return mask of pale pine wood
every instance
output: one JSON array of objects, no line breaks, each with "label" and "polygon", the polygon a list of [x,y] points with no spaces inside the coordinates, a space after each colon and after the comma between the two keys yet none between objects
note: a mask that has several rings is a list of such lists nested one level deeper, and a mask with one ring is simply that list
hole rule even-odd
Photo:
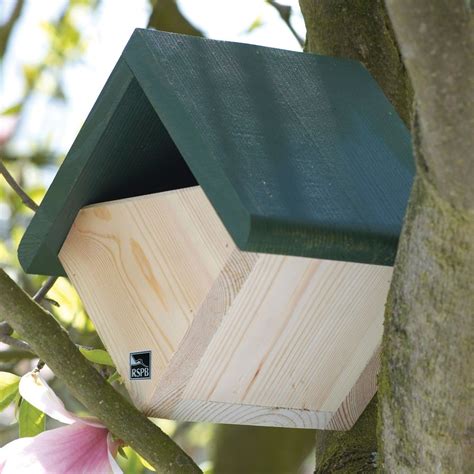
[{"label": "pale pine wood", "polygon": [[380,347],[374,354],[370,360],[354,386],[338,409],[327,424],[326,429],[341,430],[347,430],[351,428],[361,414],[360,407],[365,405],[368,394],[377,392],[377,376],[380,366]]},{"label": "pale pine wood", "polygon": [[[375,393],[378,353],[382,332],[383,311],[392,271],[390,267],[243,252],[237,249],[199,186],[92,206],[80,212],[60,253],[60,260],[80,294],[135,403],[150,416],[167,417],[184,420],[314,428],[349,429]],[[153,350],[152,381],[132,381],[128,379],[128,353],[140,350]]]},{"label": "pale pine wood", "polygon": [[[203,193],[189,192],[185,190],[181,193],[161,193],[158,198],[142,197],[86,208],[81,210],[60,253],[60,259],[77,290],[101,337],[124,379],[133,399],[140,408],[146,408],[150,395],[188,328],[197,310],[233,249],[233,243],[216,214],[206,215],[208,202]],[[128,381],[129,351],[153,350],[152,380],[133,384]]]}]

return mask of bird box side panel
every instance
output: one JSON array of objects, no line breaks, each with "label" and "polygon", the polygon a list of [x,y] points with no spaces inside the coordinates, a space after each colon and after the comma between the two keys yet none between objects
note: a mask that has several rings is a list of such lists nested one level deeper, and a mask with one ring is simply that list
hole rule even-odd
[{"label": "bird box side panel", "polygon": [[[78,291],[91,318],[105,346],[110,353],[137,406],[146,410],[151,393],[189,327],[195,314],[234,248],[232,241],[200,188],[195,187],[95,205],[81,210],[60,253],[60,259],[69,277]],[[129,376],[130,352],[151,351],[151,379],[131,381]]]},{"label": "bird box side panel", "polygon": [[[392,272],[392,268],[351,263],[314,260],[296,257],[261,255],[252,273],[243,286],[209,345],[184,393],[182,398],[215,402],[328,412],[336,412],[356,383],[381,342],[384,307]],[[360,400],[362,410],[374,393],[368,390],[365,399]]]}]

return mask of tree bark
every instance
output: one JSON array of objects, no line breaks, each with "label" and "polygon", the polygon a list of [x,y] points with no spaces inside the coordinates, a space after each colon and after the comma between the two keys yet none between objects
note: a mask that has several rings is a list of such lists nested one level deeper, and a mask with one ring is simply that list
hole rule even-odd
[{"label": "tree bark", "polygon": [[377,413],[377,397],[375,396],[357,422],[350,430],[345,432],[329,431],[324,431],[318,432],[316,447],[316,467],[315,474],[340,473],[368,473],[377,471],[377,460],[378,456],[377,451],[376,421]]},{"label": "tree bark", "polygon": [[401,238],[386,314],[381,375],[379,381],[381,457],[385,471],[398,473],[411,472],[474,472],[472,449],[473,420],[472,413],[472,387],[474,383],[472,365],[474,298],[474,106],[473,102],[474,50],[472,15],[465,1],[420,0],[416,2],[399,0],[386,2],[415,91],[418,116],[413,129],[414,145],[418,170]]},{"label": "tree bark", "polygon": [[400,55],[394,33],[384,5],[383,0],[300,0],[300,4],[305,21],[307,32],[305,50],[316,54],[355,59],[364,64],[379,84],[405,123],[409,126],[412,109],[413,93],[407,74]]},{"label": "tree bark", "polygon": [[153,8],[148,23],[148,28],[154,28],[159,30],[197,36],[203,36],[202,32],[193,26],[181,13],[175,0],[152,0],[151,3]]}]

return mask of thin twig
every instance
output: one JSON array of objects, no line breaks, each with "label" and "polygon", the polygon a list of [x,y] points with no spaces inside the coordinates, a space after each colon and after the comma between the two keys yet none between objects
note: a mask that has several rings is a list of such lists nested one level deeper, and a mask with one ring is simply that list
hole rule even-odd
[{"label": "thin twig", "polygon": [[13,328],[5,321],[0,323],[0,334],[2,335],[6,335],[10,336],[13,332]]},{"label": "thin twig", "polygon": [[25,342],[21,340],[5,334],[0,334],[0,342],[4,343],[8,345],[25,351],[34,352],[28,343]]},{"label": "thin twig", "polygon": [[273,0],[267,0],[267,3],[276,9],[280,15],[280,16],[292,33],[302,48],[304,47],[304,40],[301,38],[292,25],[290,20],[292,11],[292,7],[288,5],[283,5]]},{"label": "thin twig", "polygon": [[29,344],[23,341],[16,338],[12,337],[14,331],[12,327],[5,321],[0,323],[0,342],[2,342],[13,347],[15,347],[25,351],[33,352]]},{"label": "thin twig", "polygon": [[38,206],[28,195],[21,187],[14,178],[9,172],[2,162],[0,160],[0,174],[2,174],[9,185],[20,198],[25,206],[26,206],[30,209],[35,212],[38,210]]},{"label": "thin twig", "polygon": [[60,307],[60,305],[57,301],[47,297],[46,297],[42,300],[56,307]]},{"label": "thin twig", "polygon": [[[44,300],[47,294],[56,282],[57,278],[56,276],[50,276],[32,298],[38,304]],[[44,367],[45,363],[42,359],[39,359],[35,370],[40,371]]]},{"label": "thin twig", "polygon": [[12,11],[9,19],[4,24],[0,29],[0,58],[2,58],[5,54],[10,37],[14,27],[17,21],[21,16],[24,5],[24,0],[18,0],[15,5]]},{"label": "thin twig", "polygon": [[20,360],[26,359],[28,360],[35,359],[36,355],[29,351],[20,350],[16,349],[10,349],[6,350],[0,351],[0,366],[3,364],[9,364],[18,362]]},{"label": "thin twig", "polygon": [[49,291],[55,283],[58,277],[54,276],[50,276],[45,282],[33,297],[33,300],[38,303],[45,299],[46,296]]}]

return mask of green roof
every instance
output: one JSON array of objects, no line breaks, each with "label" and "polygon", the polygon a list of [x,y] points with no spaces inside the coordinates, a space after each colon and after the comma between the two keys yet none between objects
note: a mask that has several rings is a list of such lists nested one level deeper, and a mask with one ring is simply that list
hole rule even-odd
[{"label": "green roof", "polygon": [[25,272],[60,276],[65,273],[57,256],[78,211],[84,205],[197,185],[201,186],[239,248],[243,250],[388,265],[393,263],[414,173],[409,132],[375,81],[361,64],[355,61],[243,44],[217,41],[150,30],[138,30],[134,32],[25,234],[19,248],[19,258]]}]

